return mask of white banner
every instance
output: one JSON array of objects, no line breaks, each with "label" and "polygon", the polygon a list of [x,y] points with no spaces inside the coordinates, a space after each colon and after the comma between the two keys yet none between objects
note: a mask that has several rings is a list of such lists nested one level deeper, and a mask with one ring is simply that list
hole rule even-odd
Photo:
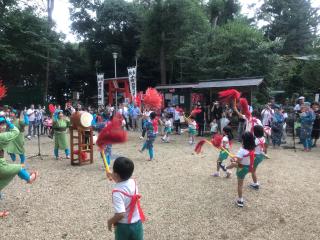
[{"label": "white banner", "polygon": [[129,83],[130,91],[132,95],[132,96],[136,97],[137,95],[136,77],[136,67],[130,67],[132,68],[128,68]]},{"label": "white banner", "polygon": [[102,72],[101,74],[97,74],[97,78],[98,94],[98,106],[104,105],[104,75]]}]

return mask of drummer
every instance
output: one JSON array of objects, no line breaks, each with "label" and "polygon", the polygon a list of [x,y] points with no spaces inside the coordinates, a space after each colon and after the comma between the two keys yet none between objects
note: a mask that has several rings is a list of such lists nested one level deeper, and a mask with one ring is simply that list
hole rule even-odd
[{"label": "drummer", "polygon": [[66,131],[70,124],[70,121],[66,119],[66,118],[64,115],[62,110],[59,110],[58,114],[58,118],[53,121],[54,136],[55,140],[54,153],[57,161],[59,158],[59,152],[58,154],[59,149],[65,151],[66,157],[68,159],[70,158],[70,154],[69,145],[67,140]]}]

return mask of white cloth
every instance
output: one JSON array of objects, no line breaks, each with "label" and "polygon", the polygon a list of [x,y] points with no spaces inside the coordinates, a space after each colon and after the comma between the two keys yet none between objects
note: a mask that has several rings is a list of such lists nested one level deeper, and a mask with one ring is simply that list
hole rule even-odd
[{"label": "white cloth", "polygon": [[274,110],[270,109],[266,109],[268,108],[264,109],[263,109],[261,113],[262,118],[262,122],[263,126],[270,126],[272,119],[273,113],[274,115]]},{"label": "white cloth", "polygon": [[246,126],[245,131],[247,132],[251,132],[251,130],[252,130],[254,126],[258,125],[262,126],[262,124],[260,120],[256,118],[252,117],[249,119],[244,115],[242,115],[243,119],[247,120],[246,121]]},{"label": "white cloth", "polygon": [[180,115],[181,117],[179,110],[178,112],[175,108],[174,115],[174,119],[175,121],[179,121],[180,119]]},{"label": "white cloth", "polygon": [[30,108],[30,109],[27,110],[27,113],[29,121],[34,121],[35,119],[35,110]]},{"label": "white cloth", "polygon": [[171,127],[173,126],[172,119],[167,119],[165,122],[165,127],[169,128],[173,128]]},{"label": "white cloth", "polygon": [[249,166],[250,164],[250,156],[246,156],[249,154],[249,151],[241,147],[236,155],[236,157],[240,159],[240,164]]},{"label": "white cloth", "polygon": [[221,143],[221,147],[228,149],[230,148],[228,136],[224,136]]},{"label": "white cloth", "polygon": [[[255,154],[262,154],[264,153],[264,149],[263,148],[265,144],[265,138],[263,137],[259,138],[255,138],[255,142],[256,146],[255,150]],[[263,146],[260,145],[264,144],[263,145]]]},{"label": "white cloth", "polygon": [[194,120],[190,122],[189,121],[188,127],[191,129],[196,129],[197,124],[195,120]]},{"label": "white cloth", "polygon": [[210,131],[211,133],[215,133],[218,132],[218,124],[213,122],[211,122],[210,125],[211,126]]},{"label": "white cloth", "polygon": [[[128,197],[123,194],[119,192],[114,192],[112,195],[113,202],[113,206],[115,211],[115,213],[125,213],[125,217],[118,222],[128,224],[129,207],[128,209],[128,207],[132,199],[132,198]],[[131,195],[138,194],[138,189],[133,179],[129,179],[129,180],[121,182],[115,184],[114,189],[115,190],[119,190],[127,193]],[[137,208],[136,206],[132,216],[131,223],[135,223],[139,221],[140,220],[140,216]]]},{"label": "white cloth", "polygon": [[301,109],[301,108],[300,104],[296,104],[295,108],[294,106],[294,111],[300,111]]},{"label": "white cloth", "polygon": [[221,127],[222,131],[223,129],[223,128],[227,126],[230,122],[230,120],[228,118],[224,117],[220,119]]}]

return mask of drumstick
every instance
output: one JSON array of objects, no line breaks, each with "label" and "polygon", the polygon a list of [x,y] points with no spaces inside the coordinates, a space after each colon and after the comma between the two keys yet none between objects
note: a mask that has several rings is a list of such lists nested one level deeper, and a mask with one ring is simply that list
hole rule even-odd
[{"label": "drumstick", "polygon": [[107,163],[105,154],[103,150],[100,152],[100,153],[103,160],[104,166],[107,173],[110,173],[110,169],[108,163]]}]

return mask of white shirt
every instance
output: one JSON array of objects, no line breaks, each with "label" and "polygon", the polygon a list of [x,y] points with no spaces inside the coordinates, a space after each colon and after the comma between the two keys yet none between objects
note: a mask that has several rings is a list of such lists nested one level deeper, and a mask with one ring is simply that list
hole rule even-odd
[{"label": "white shirt", "polygon": [[176,110],[174,112],[174,120],[176,121],[180,120],[180,112]]},{"label": "white shirt", "polygon": [[270,124],[272,120],[272,115],[274,114],[274,110],[270,109],[263,109],[261,113],[263,126],[265,126],[270,125]]},{"label": "white shirt", "polygon": [[221,143],[221,147],[228,149],[230,148],[228,136],[223,136],[222,142]]},{"label": "white shirt", "polygon": [[172,121],[171,119],[167,119],[165,122],[165,127],[170,128],[172,128],[172,124],[173,126]]},{"label": "white shirt", "polygon": [[30,109],[27,110],[27,114],[29,119],[29,121],[34,121],[35,119],[35,110],[30,108]]},{"label": "white shirt", "polygon": [[[263,148],[265,144],[265,138],[263,137],[259,138],[255,138],[255,142],[256,146],[255,150],[255,154],[262,154],[264,153],[264,149]],[[263,145],[263,146],[260,145],[264,144]]]},{"label": "white shirt", "polygon": [[252,122],[253,117],[249,118],[251,119],[246,119],[248,118],[244,115],[241,115],[244,117],[242,118],[246,120],[246,126],[245,131],[247,132],[251,132],[252,128],[257,125],[263,126],[262,125],[262,124],[260,120],[256,118],[254,118],[254,122]]},{"label": "white shirt", "polygon": [[[128,207],[132,199],[132,198],[128,197],[123,194],[119,192],[114,192],[112,195],[113,202],[113,206],[115,211],[115,213],[125,213],[125,217],[120,220],[119,223],[123,223],[128,224],[129,207],[128,209]],[[129,180],[121,182],[115,184],[114,189],[115,190],[119,190],[127,193],[131,195],[138,194],[138,189],[133,179],[129,179]],[[132,216],[131,223],[135,223],[139,221],[140,220],[140,216],[137,208],[136,206]]]},{"label": "white shirt", "polygon": [[197,124],[195,120],[194,120],[190,122],[189,121],[188,127],[191,129],[196,129]]},{"label": "white shirt", "polygon": [[218,132],[218,124],[217,123],[213,123],[213,122],[210,124],[211,126],[210,132],[214,133]]},{"label": "white shirt", "polygon": [[296,104],[295,108],[294,106],[294,111],[300,111],[301,109],[301,108],[300,104]]},{"label": "white shirt", "polygon": [[249,151],[241,147],[236,155],[236,158],[237,156],[240,160],[241,158],[240,163],[240,164],[249,166],[250,164],[250,156],[246,156],[249,154]]}]

